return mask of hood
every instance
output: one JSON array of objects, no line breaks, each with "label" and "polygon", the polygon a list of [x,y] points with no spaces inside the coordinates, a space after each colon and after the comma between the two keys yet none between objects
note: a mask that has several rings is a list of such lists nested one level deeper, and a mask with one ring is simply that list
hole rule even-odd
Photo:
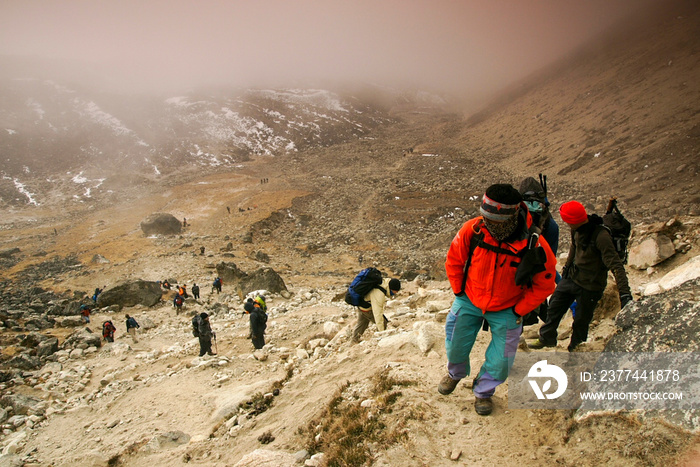
[{"label": "hood", "polygon": [[388,298],[392,298],[391,295],[389,287],[389,283],[391,279],[392,278],[387,277],[382,280],[381,287],[386,291],[385,294]]}]

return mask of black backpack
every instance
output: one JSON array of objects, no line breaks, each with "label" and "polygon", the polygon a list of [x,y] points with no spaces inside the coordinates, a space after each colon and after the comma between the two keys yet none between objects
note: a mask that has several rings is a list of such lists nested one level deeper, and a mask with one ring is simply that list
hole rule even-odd
[{"label": "black backpack", "polygon": [[628,258],[628,252],[627,248],[631,231],[631,224],[622,214],[617,206],[617,202],[616,198],[611,198],[607,208],[606,213],[603,217],[603,225],[610,233],[616,250],[623,264],[627,264]]},{"label": "black backpack", "polygon": [[386,290],[380,286],[382,282],[382,273],[377,269],[373,267],[368,267],[370,268],[363,269],[352,281],[345,295],[345,302],[354,306],[359,306],[363,308],[368,308],[372,305],[363,299],[373,288],[378,288],[386,294]]}]

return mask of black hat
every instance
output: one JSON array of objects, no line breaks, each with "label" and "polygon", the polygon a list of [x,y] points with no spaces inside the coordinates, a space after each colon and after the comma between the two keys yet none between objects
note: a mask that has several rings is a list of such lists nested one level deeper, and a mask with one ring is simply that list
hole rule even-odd
[{"label": "black hat", "polygon": [[482,199],[482,203],[480,208],[480,212],[483,217],[493,221],[500,222],[507,220],[517,214],[519,205],[522,201],[522,196],[511,184],[494,184],[487,189]]},{"label": "black hat", "polygon": [[200,315],[201,318],[204,319],[208,318],[209,315],[207,313],[203,312]]},{"label": "black hat", "polygon": [[399,280],[394,278],[389,281],[389,289],[395,291],[400,291],[401,289],[401,284]]},{"label": "black hat", "polygon": [[246,302],[244,305],[244,310],[248,313],[252,312],[255,308],[252,302]]},{"label": "black hat", "polygon": [[519,191],[525,201],[530,201],[534,200],[544,202],[546,195],[543,187],[541,183],[536,180],[532,177],[527,177],[520,183]]}]

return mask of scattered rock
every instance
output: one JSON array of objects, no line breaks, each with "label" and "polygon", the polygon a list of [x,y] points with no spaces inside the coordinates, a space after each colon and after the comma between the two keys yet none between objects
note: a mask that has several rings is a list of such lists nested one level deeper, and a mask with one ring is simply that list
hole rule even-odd
[{"label": "scattered rock", "polygon": [[662,234],[658,234],[654,237],[648,238],[639,244],[634,246],[630,249],[628,262],[629,266],[639,270],[643,270],[658,264],[674,255],[676,251],[672,241],[666,236]]},{"label": "scattered rock", "polygon": [[139,224],[145,235],[149,236],[152,235],[173,235],[180,234],[182,230],[182,222],[170,214],[164,213],[154,213],[149,216]]}]

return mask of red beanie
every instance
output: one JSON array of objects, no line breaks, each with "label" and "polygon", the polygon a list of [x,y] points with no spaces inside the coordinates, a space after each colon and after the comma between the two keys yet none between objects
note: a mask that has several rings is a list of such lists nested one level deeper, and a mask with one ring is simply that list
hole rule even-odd
[{"label": "red beanie", "polygon": [[559,210],[561,218],[565,223],[573,225],[582,223],[586,222],[588,218],[587,213],[584,206],[580,202],[576,201],[570,201],[561,205]]}]

